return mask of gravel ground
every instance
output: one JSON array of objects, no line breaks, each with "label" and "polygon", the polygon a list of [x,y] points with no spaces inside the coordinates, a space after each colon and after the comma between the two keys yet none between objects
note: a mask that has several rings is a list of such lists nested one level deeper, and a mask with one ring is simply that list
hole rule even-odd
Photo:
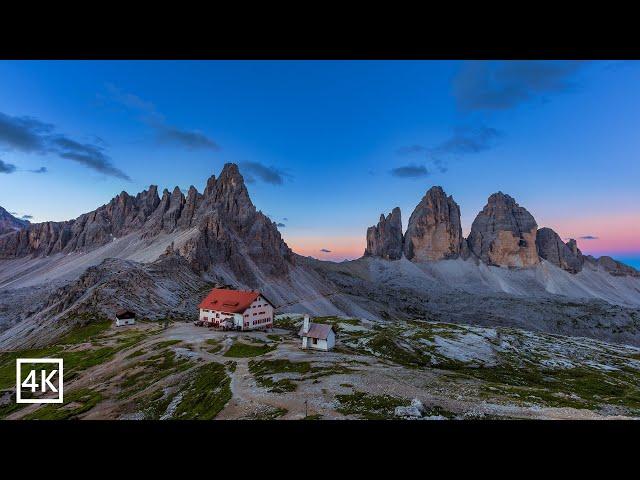
[{"label": "gravel ground", "polygon": [[[285,420],[303,419],[306,415],[328,419],[358,418],[358,415],[344,415],[338,411],[340,404],[337,395],[351,395],[359,392],[376,396],[387,395],[409,401],[416,398],[427,408],[439,408],[461,418],[585,419],[627,418],[619,409],[611,408],[607,413],[583,409],[517,404],[498,394],[489,398],[480,394],[481,381],[458,378],[450,372],[436,368],[409,368],[381,358],[347,348],[343,341],[347,336],[347,329],[338,335],[337,349],[331,352],[318,352],[299,349],[299,339],[290,330],[277,328],[267,332],[225,332],[212,330],[182,322],[173,324],[166,330],[155,324],[139,323],[126,329],[148,335],[141,342],[119,352],[110,360],[85,371],[65,387],[66,393],[81,388],[90,388],[101,392],[103,399],[93,408],[78,417],[89,419],[143,419],[134,402],[160,387],[168,391],[183,383],[192,369],[207,362],[226,363],[232,397],[215,419],[279,418]],[[133,373],[126,368],[158,351],[160,342],[177,341],[165,348],[193,362],[191,369],[164,378],[127,398],[119,398],[122,380]],[[290,362],[307,362],[320,373],[329,368],[349,367],[352,371],[328,373],[316,377],[312,374],[276,373],[270,377],[274,382],[288,377],[296,386],[293,392],[275,393],[260,385],[249,369],[251,360],[286,360]],[[232,358],[224,355],[235,341],[260,346],[267,343],[278,347],[258,357]],[[29,406],[10,415],[7,419],[18,419],[35,410],[38,406]],[[181,397],[168,406],[161,418],[170,418]],[[350,328],[351,334],[358,335],[369,328]],[[597,349],[599,344],[589,339],[585,348]],[[222,345],[214,354],[209,351],[215,344]],[[491,339],[491,335],[475,335],[480,339]],[[91,342],[76,348],[92,348]],[[625,353],[624,347],[610,346]],[[123,331],[113,328],[115,336]],[[133,352],[145,352],[132,358]],[[235,362],[235,369],[229,368],[230,362]],[[433,414],[432,418],[444,418]]]}]

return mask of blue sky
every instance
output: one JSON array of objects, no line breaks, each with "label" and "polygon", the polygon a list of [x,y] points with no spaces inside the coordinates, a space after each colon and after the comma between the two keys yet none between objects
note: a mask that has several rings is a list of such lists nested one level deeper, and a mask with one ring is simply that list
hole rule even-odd
[{"label": "blue sky", "polygon": [[630,62],[297,61],[237,61],[173,62],[59,61],[32,62],[0,61],[0,173],[0,204],[9,211],[32,216],[31,221],[64,220],[96,208],[124,189],[133,194],[153,183],[165,188],[196,186],[201,191],[209,175],[218,173],[226,161],[240,163],[255,205],[280,223],[283,237],[299,253],[337,260],[361,255],[367,226],[399,205],[405,225],[413,209],[430,186],[441,185],[461,206],[464,234],[490,194],[501,189],[533,213],[540,226],[551,226],[564,237],[576,237],[583,252],[612,255],[635,263],[640,256],[640,168],[638,163],[640,111],[640,65]]}]

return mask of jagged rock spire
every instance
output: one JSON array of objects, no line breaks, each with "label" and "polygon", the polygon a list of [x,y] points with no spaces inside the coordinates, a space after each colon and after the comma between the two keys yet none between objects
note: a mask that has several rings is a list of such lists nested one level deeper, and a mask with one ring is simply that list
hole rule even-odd
[{"label": "jagged rock spire", "polygon": [[377,226],[368,227],[367,234],[367,246],[364,254],[367,256],[376,256],[392,260],[396,260],[402,258],[402,244],[403,238],[402,234],[401,213],[399,208],[395,207],[389,215],[385,218],[384,214],[381,214],[380,219]]},{"label": "jagged rock spire", "polygon": [[407,259],[417,262],[421,262],[455,258],[461,254],[464,240],[462,234],[460,218],[460,208],[451,195],[447,196],[441,186],[434,186],[428,190],[411,215],[404,238],[404,253]]},{"label": "jagged rock spire", "polygon": [[537,251],[540,257],[569,272],[575,274],[582,270],[584,259],[574,239],[570,239],[566,245],[557,233],[550,228],[544,227],[537,231],[536,240]]}]

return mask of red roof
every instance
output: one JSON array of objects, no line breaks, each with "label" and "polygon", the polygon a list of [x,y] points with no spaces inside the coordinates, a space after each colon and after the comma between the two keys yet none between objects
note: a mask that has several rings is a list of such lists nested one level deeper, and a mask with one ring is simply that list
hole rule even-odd
[{"label": "red roof", "polygon": [[200,304],[198,308],[203,309],[219,311],[227,313],[243,313],[260,294],[260,292],[252,291],[246,291],[214,288]]}]

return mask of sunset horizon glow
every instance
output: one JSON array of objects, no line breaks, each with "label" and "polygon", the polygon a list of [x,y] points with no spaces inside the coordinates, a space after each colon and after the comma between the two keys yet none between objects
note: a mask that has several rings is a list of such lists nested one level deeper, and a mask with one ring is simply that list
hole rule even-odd
[{"label": "sunset horizon glow", "polygon": [[463,234],[467,236],[473,220],[494,191],[509,194],[535,217],[539,227],[551,227],[565,240],[575,238],[584,254],[640,260],[640,135],[640,61],[392,61],[0,61],[0,206],[33,223],[70,220],[105,204],[122,190],[134,195],[154,185],[171,190],[176,186],[186,192],[192,184],[202,193],[209,176],[219,174],[225,163],[237,163],[254,204],[274,221],[290,247],[299,254],[332,261],[359,258],[364,252],[367,229],[396,206],[401,208],[404,231],[413,210],[430,187],[438,185],[460,205]]}]

